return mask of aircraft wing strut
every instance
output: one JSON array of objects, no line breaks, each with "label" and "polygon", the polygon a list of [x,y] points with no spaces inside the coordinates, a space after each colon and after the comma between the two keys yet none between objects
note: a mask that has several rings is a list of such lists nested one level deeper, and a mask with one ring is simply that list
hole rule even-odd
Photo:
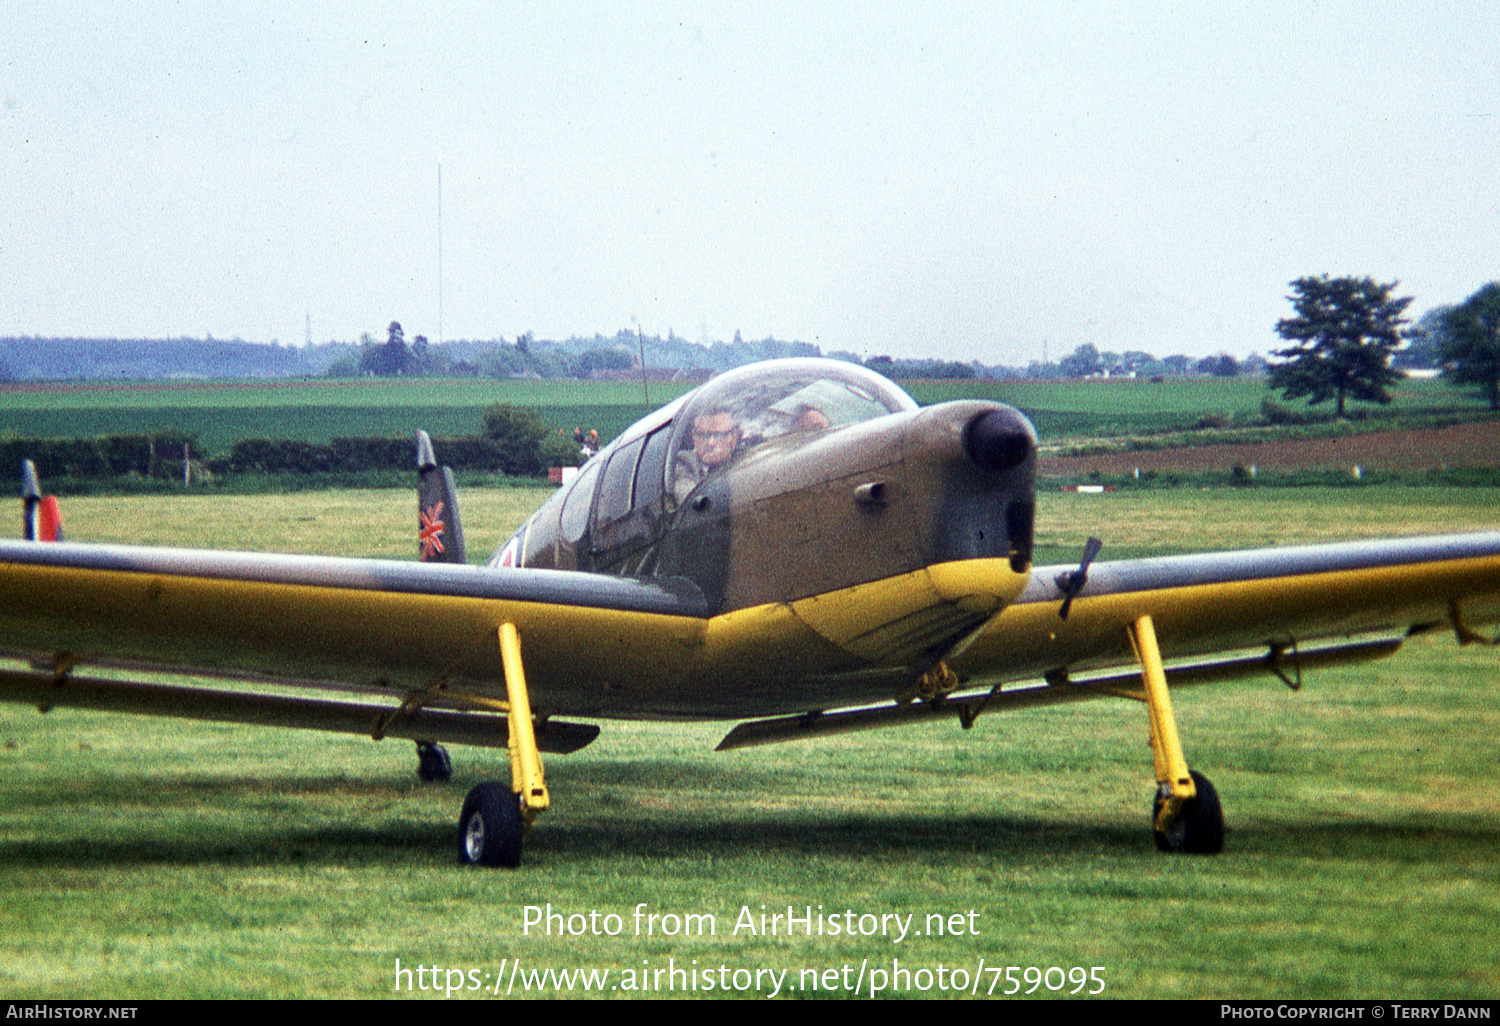
[{"label": "aircraft wing strut", "polygon": [[[798,715],[742,722],[729,731],[717,746],[719,751],[835,735],[854,731],[952,719],[968,730],[983,712],[1002,712],[1114,697],[1144,700],[1139,670],[1074,678],[1063,673],[1043,682],[1000,686],[983,691],[965,690],[922,702],[884,704],[860,708],[810,712]],[[1300,677],[1302,670],[1364,662],[1389,657],[1401,647],[1405,638],[1395,636],[1294,651],[1276,648],[1262,654],[1168,666],[1163,669],[1168,687],[1179,688],[1271,674],[1289,682],[1288,670]]]}]

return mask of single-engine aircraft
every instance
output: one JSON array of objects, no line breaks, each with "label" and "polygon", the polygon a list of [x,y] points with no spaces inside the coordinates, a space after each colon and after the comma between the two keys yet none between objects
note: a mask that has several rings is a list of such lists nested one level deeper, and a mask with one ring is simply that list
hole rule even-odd
[{"label": "single-engine aircraft", "polygon": [[[738,719],[719,749],[942,719],[970,728],[983,712],[1118,696],[1146,704],[1156,784],[1150,825],[1163,852],[1216,853],[1223,845],[1223,815],[1211,782],[1186,764],[1168,689],[1267,672],[1296,687],[1307,668],[1388,656],[1412,633],[1451,628],[1462,643],[1479,638],[1473,626],[1500,621],[1500,532],[1102,562],[1092,538],[1075,566],[1032,567],[1036,434],[1024,415],[1000,403],[961,400],[922,408],[894,384],[859,366],[821,359],[759,363],[723,374],[639,421],[598,453],[482,566],[467,563],[451,476],[418,433],[420,563],[20,540],[0,543],[0,645],[31,664],[0,672],[0,696],[14,701],[354,732],[416,740],[423,778],[446,778],[451,768],[440,742],[508,747],[511,779],[474,786],[461,810],[456,846],[462,863],[517,866],[525,827],[550,803],[539,752],[569,753],[593,741],[600,728],[562,719]],[[217,688],[84,677],[89,664],[218,676]],[[244,685],[250,675],[340,695],[336,698],[270,694]]]}]

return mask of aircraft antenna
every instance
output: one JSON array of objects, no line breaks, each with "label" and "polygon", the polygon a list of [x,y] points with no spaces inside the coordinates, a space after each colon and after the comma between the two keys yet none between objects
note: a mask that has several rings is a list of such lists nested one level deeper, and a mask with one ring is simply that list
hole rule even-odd
[{"label": "aircraft antenna", "polygon": [[438,297],[437,342],[440,346],[443,341],[443,326],[442,322],[443,308],[442,265],[442,198],[441,175],[441,158],[439,157],[437,165],[437,275]]}]

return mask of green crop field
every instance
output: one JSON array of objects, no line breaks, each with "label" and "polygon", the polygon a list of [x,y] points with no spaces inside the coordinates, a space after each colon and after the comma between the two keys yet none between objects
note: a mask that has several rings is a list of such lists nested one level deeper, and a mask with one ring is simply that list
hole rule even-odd
[{"label": "green crop field", "polygon": [[[468,786],[508,773],[504,752],[455,747],[452,784],[419,785],[409,743],[0,705],[0,996],[11,998],[287,997],[665,995],[668,985],[702,995],[843,996],[882,980],[894,996],[998,996],[1013,988],[1055,998],[1102,985],[1104,997],[1494,998],[1500,990],[1494,924],[1500,920],[1500,762],[1496,651],[1433,635],[1379,664],[1313,673],[1297,693],[1270,679],[1181,691],[1176,701],[1189,760],[1214,780],[1226,808],[1227,851],[1214,859],[1159,856],[1146,826],[1152,779],[1143,708],[1125,700],[983,717],[972,731],[936,726],[713,754],[727,724],[608,723],[595,746],[546,760],[554,806],[532,832],[520,871],[460,870],[452,854],[457,811]],[[1072,560],[1089,532],[1105,538],[1108,556],[1494,526],[1496,509],[1469,488],[1041,494],[1038,529],[1047,552]],[[374,491],[224,498],[104,497],[67,500],[70,537],[410,557],[416,500]],[[465,494],[465,526],[476,550],[503,539],[545,489]],[[608,970],[592,985],[533,973]],[[786,935],[786,909],[815,925]]]},{"label": "green crop field", "polygon": [[[574,426],[597,429],[603,439],[611,438],[648,411],[639,383],[470,379],[371,380],[278,382],[127,383],[116,385],[37,384],[13,385],[0,390],[0,433],[23,437],[73,438],[173,430],[195,435],[211,455],[220,455],[243,438],[287,438],[324,443],[335,437],[411,435],[419,427],[438,437],[479,434],[485,409],[496,402],[540,408],[547,422],[570,433]],[[675,397],[691,386],[652,383],[650,409]]]},{"label": "green crop field", "polygon": [[[409,435],[421,427],[436,437],[478,434],[485,408],[497,402],[536,407],[548,423],[571,434],[573,426],[597,430],[606,442],[649,410],[679,396],[690,384],[651,383],[648,408],[639,383],[471,379],[367,380],[268,382],[125,383],[116,385],[16,384],[0,388],[0,436],[67,438],[173,430],[195,435],[210,455],[221,455],[244,438],[289,438],[324,444],[334,437]],[[1074,382],[920,381],[904,383],[918,401],[927,404],[958,398],[994,399],[1016,405],[1031,417],[1044,441],[1188,430],[1206,416],[1243,424],[1257,416],[1267,393],[1263,379],[1193,378],[1154,383],[1143,380]],[[1413,380],[1395,389],[1396,403],[1381,416],[1471,415],[1483,412],[1478,395],[1437,382]]]},{"label": "green crop field", "polygon": [[[1265,378],[1172,378],[1158,383],[1145,379],[1125,379],[1061,382],[997,381],[909,382],[910,393],[924,404],[962,398],[990,399],[1010,404],[1028,413],[1044,442],[1068,438],[1147,434],[1188,430],[1204,418],[1219,418],[1231,424],[1246,424],[1260,415],[1262,400],[1280,397],[1267,389]],[[1482,415],[1486,407],[1478,392],[1453,388],[1440,381],[1412,379],[1393,389],[1394,400],[1390,408],[1351,403],[1352,415],[1371,414],[1380,421],[1448,413],[1464,416]],[[1289,411],[1328,414],[1330,405],[1310,409],[1304,402],[1284,404]]]}]

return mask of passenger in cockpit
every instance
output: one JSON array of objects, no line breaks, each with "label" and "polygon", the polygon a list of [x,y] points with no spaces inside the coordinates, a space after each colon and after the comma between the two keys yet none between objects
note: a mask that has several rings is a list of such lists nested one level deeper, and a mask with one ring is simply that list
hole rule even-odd
[{"label": "passenger in cockpit", "polygon": [[678,503],[682,502],[705,477],[730,461],[739,445],[741,436],[739,428],[729,410],[715,409],[698,415],[694,418],[692,432],[693,449],[677,453],[674,465],[673,493]]},{"label": "passenger in cockpit", "polygon": [[805,404],[800,406],[798,414],[793,424],[793,431],[797,433],[808,434],[825,430],[831,426],[829,418],[820,410],[815,407]]}]

